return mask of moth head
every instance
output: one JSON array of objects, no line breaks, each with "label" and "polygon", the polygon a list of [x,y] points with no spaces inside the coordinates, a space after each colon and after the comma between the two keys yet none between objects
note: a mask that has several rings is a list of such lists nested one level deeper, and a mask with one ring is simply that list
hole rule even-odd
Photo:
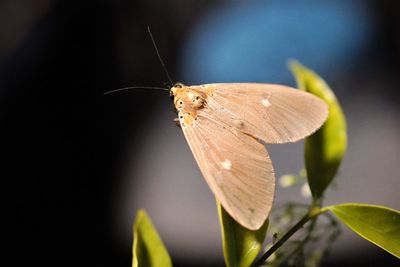
[{"label": "moth head", "polygon": [[174,99],[174,98],[182,88],[187,87],[183,84],[181,83],[178,83],[174,84],[172,88],[170,90],[170,98],[173,99]]}]

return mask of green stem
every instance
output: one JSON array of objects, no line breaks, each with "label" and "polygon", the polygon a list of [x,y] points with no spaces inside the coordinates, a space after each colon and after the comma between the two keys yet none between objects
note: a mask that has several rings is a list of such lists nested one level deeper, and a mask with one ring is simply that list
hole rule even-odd
[{"label": "green stem", "polygon": [[284,235],[269,249],[256,261],[254,263],[252,266],[260,266],[265,263],[266,260],[278,249],[295,233],[304,226],[305,222],[306,223],[311,219],[319,215],[328,211],[328,209],[324,208],[322,208],[322,209],[317,206],[311,205],[311,207],[306,215],[298,222]]},{"label": "green stem", "polygon": [[304,245],[305,244],[309,241],[311,237],[316,224],[317,218],[315,217],[314,216],[311,220],[310,224],[308,228],[308,232],[304,239],[302,239],[295,249],[287,256],[286,255],[286,259],[290,259],[292,256],[296,255],[297,252],[301,250],[301,249]]}]

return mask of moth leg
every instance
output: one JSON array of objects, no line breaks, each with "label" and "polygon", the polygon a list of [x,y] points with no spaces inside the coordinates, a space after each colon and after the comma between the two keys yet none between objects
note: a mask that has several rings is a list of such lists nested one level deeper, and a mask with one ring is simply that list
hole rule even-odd
[{"label": "moth leg", "polygon": [[174,120],[173,120],[177,127],[181,128],[180,121],[178,118],[174,118]]}]

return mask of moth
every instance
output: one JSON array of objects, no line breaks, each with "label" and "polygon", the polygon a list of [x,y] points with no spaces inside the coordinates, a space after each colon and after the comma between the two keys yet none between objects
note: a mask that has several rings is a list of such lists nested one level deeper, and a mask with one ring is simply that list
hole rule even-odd
[{"label": "moth", "polygon": [[196,161],[207,183],[217,199],[232,218],[244,227],[255,231],[262,226],[269,214],[273,203],[275,188],[275,176],[272,163],[264,144],[277,144],[294,142],[309,136],[322,126],[328,115],[328,108],[324,101],[314,95],[285,86],[272,84],[240,83],[222,83],[188,86],[179,83],[170,88],[170,95],[173,100],[178,116],[179,123]]}]

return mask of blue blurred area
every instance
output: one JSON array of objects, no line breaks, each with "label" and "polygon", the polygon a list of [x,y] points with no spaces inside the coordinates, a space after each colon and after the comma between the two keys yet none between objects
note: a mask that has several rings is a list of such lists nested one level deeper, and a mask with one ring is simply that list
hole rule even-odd
[{"label": "blue blurred area", "polygon": [[262,82],[287,83],[293,80],[286,68],[287,60],[291,58],[298,59],[307,66],[317,70],[326,78],[333,74],[343,72],[361,57],[373,36],[374,31],[370,16],[363,2],[357,1],[305,1],[272,1],[261,1],[230,1],[210,10],[197,24],[185,44],[181,59],[181,72],[186,84],[197,84],[215,82]]}]

